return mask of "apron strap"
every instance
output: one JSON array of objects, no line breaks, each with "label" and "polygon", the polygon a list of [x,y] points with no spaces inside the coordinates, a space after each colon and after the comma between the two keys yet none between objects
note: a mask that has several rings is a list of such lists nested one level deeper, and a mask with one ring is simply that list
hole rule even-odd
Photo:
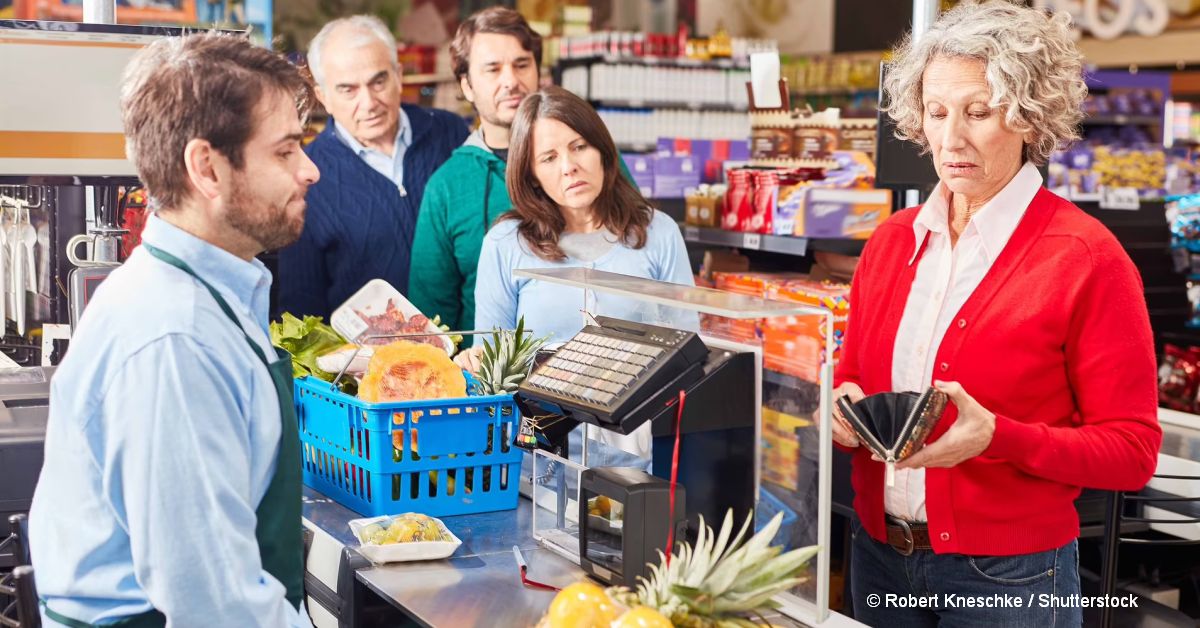
[{"label": "apron strap", "polygon": [[275,473],[257,509],[256,537],[264,570],[274,576],[284,585],[289,603],[298,608],[304,600],[303,579],[303,544],[298,523],[302,516],[301,503],[301,458],[293,397],[293,370],[290,356],[282,349],[277,350],[278,361],[269,361],[258,344],[252,340],[227,303],[215,289],[195,273],[184,261],[169,253],[143,242],[144,247],[155,257],[189,274],[208,290],[221,309],[242,333],[248,343],[266,367],[275,387],[279,403],[282,432]]},{"label": "apron strap", "polygon": [[235,324],[259,359],[269,368],[270,362],[259,345],[248,334],[228,304],[218,291],[191,269],[187,263],[170,253],[144,242],[140,245],[147,250],[150,254],[164,262],[181,270],[190,275],[203,286],[207,289],[225,315]]},{"label": "apron strap", "polygon": [[153,609],[137,615],[129,616],[101,624],[91,624],[62,615],[49,608],[45,598],[39,598],[39,604],[42,610],[48,618],[69,628],[142,628],[165,627],[166,619],[162,613]]}]

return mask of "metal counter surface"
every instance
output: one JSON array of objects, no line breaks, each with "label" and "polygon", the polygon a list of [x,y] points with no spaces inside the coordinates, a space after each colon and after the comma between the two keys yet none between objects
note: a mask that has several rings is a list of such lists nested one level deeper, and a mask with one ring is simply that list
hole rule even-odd
[{"label": "metal counter surface", "polygon": [[[522,586],[512,551],[514,545],[519,546],[529,566],[528,576],[534,580],[561,587],[587,577],[579,567],[551,551],[541,548],[531,535],[531,503],[520,497],[517,510],[440,518],[463,543],[451,558],[443,560],[387,564],[359,570],[356,578],[378,595],[423,625],[441,627],[491,626],[502,627],[532,627],[545,612],[555,593]],[[307,486],[303,490],[303,516],[347,546],[357,547],[357,541],[350,532],[347,522],[360,516]]]}]

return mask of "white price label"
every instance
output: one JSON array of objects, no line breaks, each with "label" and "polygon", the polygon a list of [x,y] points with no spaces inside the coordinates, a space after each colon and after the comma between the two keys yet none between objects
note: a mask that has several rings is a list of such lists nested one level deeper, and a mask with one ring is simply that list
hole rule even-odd
[{"label": "white price label", "polygon": [[1114,210],[1130,210],[1135,211],[1140,208],[1140,200],[1137,188],[1123,187],[1106,187],[1101,189],[1099,205],[1101,209]]},{"label": "white price label", "polygon": [[760,234],[754,233],[748,233],[744,235],[743,244],[743,248],[757,250],[761,248],[761,238]]},{"label": "white price label", "polygon": [[684,230],[684,234],[685,240],[690,240],[694,241],[699,240],[699,231],[698,227],[692,226],[686,226]]}]

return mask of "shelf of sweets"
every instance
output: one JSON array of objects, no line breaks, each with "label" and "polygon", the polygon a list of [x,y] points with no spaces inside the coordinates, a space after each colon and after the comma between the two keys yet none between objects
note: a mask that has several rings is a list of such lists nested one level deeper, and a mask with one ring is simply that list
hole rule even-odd
[{"label": "shelf of sweets", "polygon": [[1134,125],[1161,126],[1163,123],[1163,115],[1136,115],[1114,114],[1112,115],[1097,115],[1085,117],[1081,123],[1085,126],[1116,125]]},{"label": "shelf of sweets", "polygon": [[793,100],[802,100],[806,97],[815,96],[853,95],[866,94],[876,94],[879,90],[878,86],[832,86],[828,87],[823,86],[819,87],[799,88],[791,88],[790,95]]},{"label": "shelf of sweets", "polygon": [[556,61],[560,66],[587,65],[596,63],[615,64],[646,65],[684,68],[749,70],[749,62],[727,58],[721,58],[704,60],[687,57],[644,56],[604,54],[578,57],[561,57]]},{"label": "shelf of sweets", "polygon": [[812,159],[790,158],[754,158],[749,161],[749,165],[753,167],[787,168],[798,169],[815,169],[830,170],[838,168],[840,164],[836,159]]},{"label": "shelf of sweets", "polygon": [[590,101],[596,108],[664,109],[683,109],[699,111],[729,111],[744,112],[748,110],[748,105],[724,102],[720,103],[711,103],[680,101],[657,101],[614,99],[599,99]]},{"label": "shelf of sweets", "polygon": [[804,256],[811,250],[824,251],[854,256],[861,255],[865,240],[842,238],[811,238],[732,231],[716,228],[682,224],[680,227],[685,241],[700,244],[730,247],[799,256]]}]

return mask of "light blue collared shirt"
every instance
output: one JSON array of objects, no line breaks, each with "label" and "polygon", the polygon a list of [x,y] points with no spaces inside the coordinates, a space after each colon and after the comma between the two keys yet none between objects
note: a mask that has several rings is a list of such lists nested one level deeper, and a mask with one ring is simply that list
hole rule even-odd
[{"label": "light blue collared shirt", "polygon": [[582,289],[514,276],[513,270],[573,267],[583,267],[694,287],[694,279],[683,239],[678,226],[668,215],[656,210],[647,230],[645,246],[638,250],[618,242],[597,258],[587,261],[569,256],[564,261],[547,261],[534,254],[517,230],[517,220],[507,220],[497,223],[485,236],[480,253],[475,292],[476,312],[474,329],[514,329],[519,318],[524,318],[526,328],[538,335],[550,334],[550,342],[566,342],[584,327],[583,311],[615,318],[685,329],[698,329],[698,316],[693,312],[654,304],[646,301],[595,291],[584,293]]},{"label": "light blue collared shirt", "polygon": [[344,143],[362,160],[373,169],[394,182],[397,186],[402,196],[407,195],[403,182],[403,161],[407,148],[412,144],[412,131],[408,116],[402,107],[399,111],[398,129],[395,140],[393,155],[389,156],[383,152],[365,147],[359,142],[341,125],[334,121],[335,132],[338,138]]},{"label": "light blue collared shirt", "polygon": [[[52,381],[44,463],[30,513],[30,541],[39,592],[55,612],[88,623],[103,623],[156,608],[175,626],[311,626],[306,615],[286,602],[284,586],[262,569],[255,533],[257,508],[274,474],[281,433],[279,406],[270,374],[242,335],[197,280],[139,249],[100,286],[75,331],[67,353]],[[271,275],[257,259],[247,262],[152,215],[144,230],[143,240],[182,259],[222,295],[252,339],[271,357],[267,323]],[[58,625],[43,616],[45,626]]]}]

